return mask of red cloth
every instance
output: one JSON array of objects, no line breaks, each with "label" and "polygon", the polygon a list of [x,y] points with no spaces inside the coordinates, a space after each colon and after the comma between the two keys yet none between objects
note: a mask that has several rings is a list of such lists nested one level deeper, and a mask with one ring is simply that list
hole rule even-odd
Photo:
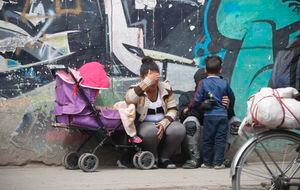
[{"label": "red cloth", "polygon": [[82,86],[95,89],[106,89],[110,87],[110,82],[108,76],[107,76],[102,64],[101,64],[98,62],[89,62],[80,67],[78,70],[80,74],[80,75],[83,79],[81,83],[79,84]]}]

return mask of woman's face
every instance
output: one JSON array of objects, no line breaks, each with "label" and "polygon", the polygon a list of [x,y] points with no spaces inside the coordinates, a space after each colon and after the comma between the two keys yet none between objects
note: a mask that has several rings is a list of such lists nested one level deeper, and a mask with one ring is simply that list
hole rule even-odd
[{"label": "woman's face", "polygon": [[152,82],[150,86],[148,87],[147,91],[153,91],[157,89],[160,77],[160,73],[159,72],[150,70],[143,78],[146,77],[148,77]]}]

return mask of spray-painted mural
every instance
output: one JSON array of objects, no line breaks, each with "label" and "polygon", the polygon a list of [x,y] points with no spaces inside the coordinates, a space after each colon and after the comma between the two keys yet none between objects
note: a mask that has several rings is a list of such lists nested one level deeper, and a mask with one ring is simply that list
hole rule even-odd
[{"label": "spray-painted mural", "polygon": [[[278,51],[286,49],[291,43],[295,41],[300,31],[300,21],[299,2],[295,1],[282,0],[270,1],[259,0],[251,1],[243,1],[231,0],[227,1],[218,0],[214,1],[208,1],[205,12],[206,22],[205,27],[211,39],[207,38],[207,40],[211,40],[209,46],[212,46],[208,52],[221,54],[224,58],[224,66],[225,76],[229,77],[233,89],[237,97],[236,106],[237,114],[241,117],[245,112],[245,103],[248,97],[262,87],[268,86],[275,58],[277,55]],[[299,73],[297,79],[299,82]]]},{"label": "spray-painted mural", "polygon": [[[32,0],[18,1],[6,0],[0,2],[0,75],[1,118],[8,118],[9,122],[5,119],[1,119],[1,125],[10,130],[6,131],[10,143],[24,154],[28,152],[35,153],[23,159],[42,160],[55,157],[59,151],[65,147],[69,140],[65,141],[66,137],[70,139],[70,135],[63,130],[56,130],[51,128],[50,124],[53,120],[51,113],[53,108],[54,94],[53,76],[47,65],[63,65],[77,68],[86,62],[93,61],[97,61],[106,64],[108,44],[106,29],[106,18],[104,14],[104,6],[103,1],[61,0]],[[3,163],[8,162],[17,157],[18,152],[11,152],[11,157],[2,154]],[[20,100],[24,99],[28,100],[24,104],[16,105]],[[9,108],[7,102],[12,102],[15,106]],[[21,159],[16,163],[21,163],[25,161]],[[72,133],[77,139],[81,137]]]},{"label": "spray-painted mural", "polygon": [[[273,0],[272,2],[264,0],[108,0],[27,0],[23,1],[9,0],[0,1],[0,108],[1,124],[5,130],[0,131],[1,135],[10,141],[9,145],[19,149],[32,151],[39,155],[44,155],[48,158],[59,157],[55,150],[64,148],[65,139],[71,135],[62,130],[54,130],[50,126],[54,97],[54,85],[52,74],[47,65],[62,65],[78,68],[86,62],[97,61],[102,63],[113,82],[113,93],[121,97],[130,84],[136,82],[141,58],[146,54],[156,59],[161,68],[164,78],[168,79],[176,93],[193,89],[193,75],[198,67],[204,67],[203,60],[207,55],[218,54],[224,59],[223,76],[229,80],[237,98],[235,110],[239,118],[244,115],[248,96],[262,87],[270,85],[274,87],[285,86],[294,86],[299,88],[300,79],[299,48],[300,14],[300,3],[295,0]],[[0,160],[3,165],[13,157],[8,156]],[[75,139],[83,138],[72,134]],[[5,145],[0,145],[8,149],[12,148]]]},{"label": "spray-painted mural", "polygon": [[[248,97],[262,87],[268,86],[275,60],[279,51],[289,53],[288,65],[295,55],[294,65],[298,63],[299,57],[295,56],[300,52],[295,48],[299,45],[300,14],[298,1],[277,0],[272,3],[261,0],[250,1],[232,0],[227,1],[217,0],[198,1],[194,0],[182,1],[171,0],[167,1],[129,1],[123,0],[122,4],[113,2],[110,10],[112,34],[112,51],[119,60],[124,60],[123,64],[134,73],[138,73],[136,65],[140,64],[138,57],[149,55],[160,60],[163,68],[167,68],[166,76],[177,89],[182,90],[190,89],[191,85],[185,85],[190,81],[194,71],[192,67],[196,65],[201,68],[205,67],[203,61],[207,55],[217,54],[224,59],[223,76],[229,80],[236,95],[236,112],[239,117],[243,117],[246,109],[245,103]],[[299,67],[293,66],[294,79],[283,79],[286,86],[294,86],[299,83]],[[124,24],[125,20],[119,19],[121,17],[126,17],[126,25]],[[283,86],[278,84],[272,87],[278,87]],[[286,72],[280,69],[279,73]],[[282,14],[277,14],[279,10]]]},{"label": "spray-painted mural", "polygon": [[83,3],[79,0],[70,1],[32,0],[25,1],[3,1],[1,8],[1,41],[0,45],[1,49],[1,86],[0,93],[2,97],[8,98],[15,97],[22,94],[44,85],[53,80],[45,65],[50,64],[59,64],[77,67],[87,61],[94,60],[105,62],[106,56],[105,31],[105,17],[101,14],[104,10],[100,2],[88,1]]}]

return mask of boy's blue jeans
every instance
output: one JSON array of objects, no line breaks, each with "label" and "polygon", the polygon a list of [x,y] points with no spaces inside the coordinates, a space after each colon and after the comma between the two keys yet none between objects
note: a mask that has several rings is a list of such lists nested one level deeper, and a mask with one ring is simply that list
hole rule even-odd
[{"label": "boy's blue jeans", "polygon": [[214,165],[214,166],[223,164],[226,145],[226,141],[228,128],[228,120],[227,116],[204,116],[203,123],[204,126],[203,131],[203,163],[210,166]]}]

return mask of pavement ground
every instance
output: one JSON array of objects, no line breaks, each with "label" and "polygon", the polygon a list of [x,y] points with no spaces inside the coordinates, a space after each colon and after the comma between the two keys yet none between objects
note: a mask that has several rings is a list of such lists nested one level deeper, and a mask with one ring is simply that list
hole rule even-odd
[{"label": "pavement ground", "polygon": [[56,190],[60,189],[67,190],[91,190],[95,189],[99,190],[103,189],[112,190],[121,190],[126,189],[137,190],[141,189],[150,190],[154,189],[181,190],[187,189],[188,190],[226,190],[231,189],[230,170],[229,168],[220,170],[200,168],[194,169],[184,169],[180,168],[174,169],[163,169],[145,170],[131,169],[109,168],[98,168],[96,172],[90,173],[83,172],[82,170],[67,170],[61,166],[28,165],[26,166],[14,166],[0,167],[0,190]]}]

